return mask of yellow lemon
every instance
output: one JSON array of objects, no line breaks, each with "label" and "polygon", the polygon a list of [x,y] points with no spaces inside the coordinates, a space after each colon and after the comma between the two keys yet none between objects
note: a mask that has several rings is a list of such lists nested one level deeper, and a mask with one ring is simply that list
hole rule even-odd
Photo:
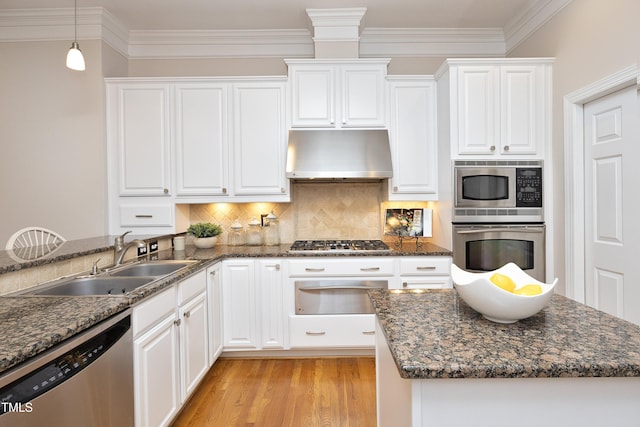
[{"label": "yellow lemon", "polygon": [[490,281],[497,286],[508,292],[513,292],[516,286],[515,282],[509,277],[505,275],[499,273],[495,273],[490,277]]},{"label": "yellow lemon", "polygon": [[534,284],[527,284],[513,291],[516,294],[529,296],[538,295],[542,293],[542,288],[540,285]]}]

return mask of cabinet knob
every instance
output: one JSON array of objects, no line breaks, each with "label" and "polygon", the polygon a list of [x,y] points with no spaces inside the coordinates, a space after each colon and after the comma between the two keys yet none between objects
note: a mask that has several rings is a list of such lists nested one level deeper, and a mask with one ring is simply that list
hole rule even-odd
[{"label": "cabinet knob", "polygon": [[393,189],[394,192],[398,192],[398,187],[396,186],[394,186]]},{"label": "cabinet knob", "polygon": [[504,151],[509,151],[509,145],[505,145],[504,147]]},{"label": "cabinet knob", "polygon": [[216,275],[216,271],[211,271],[210,274],[210,276],[214,277]]},{"label": "cabinet knob", "polygon": [[283,187],[281,187],[281,193],[285,194],[283,193],[285,193],[285,188]]},{"label": "cabinet knob", "polygon": [[496,148],[493,144],[490,148],[490,151],[494,152]]},{"label": "cabinet knob", "polygon": [[223,194],[227,194],[227,188],[222,188],[222,192]]},{"label": "cabinet knob", "polygon": [[408,283],[407,282],[403,282],[402,285],[405,289],[406,288],[408,287]]},{"label": "cabinet knob", "polygon": [[164,188],[163,191],[164,194],[168,194],[169,192],[170,191],[166,188]]},{"label": "cabinet knob", "polygon": [[181,322],[181,319],[177,319],[175,320],[174,321],[174,325],[176,326],[180,326]]},{"label": "cabinet knob", "polygon": [[278,271],[280,270],[280,264],[276,264],[275,266],[275,270]]},{"label": "cabinet knob", "polygon": [[188,319],[190,316],[190,311],[188,311],[184,313],[184,317]]}]

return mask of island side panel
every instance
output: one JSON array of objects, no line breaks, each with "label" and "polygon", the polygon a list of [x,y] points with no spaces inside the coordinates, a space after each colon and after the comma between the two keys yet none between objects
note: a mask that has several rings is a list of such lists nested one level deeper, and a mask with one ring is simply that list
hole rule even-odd
[{"label": "island side panel", "polygon": [[376,388],[377,410],[377,423],[378,427],[411,427],[412,401],[412,381],[401,378],[389,348],[377,316],[376,317],[376,331],[375,335],[376,339],[375,353],[376,359]]}]

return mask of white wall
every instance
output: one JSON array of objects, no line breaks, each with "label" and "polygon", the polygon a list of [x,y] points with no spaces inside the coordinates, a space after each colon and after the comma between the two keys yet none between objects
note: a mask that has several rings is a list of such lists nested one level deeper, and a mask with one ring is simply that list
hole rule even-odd
[{"label": "white wall", "polygon": [[563,96],[634,64],[640,64],[640,0],[574,0],[533,36],[516,48],[509,56],[516,57],[556,56],[553,73],[553,170],[555,187],[553,203],[554,213],[554,239],[556,243],[554,250],[555,276],[559,277],[559,291],[564,292],[565,254],[565,238],[564,203],[565,199],[564,178],[564,149]]}]

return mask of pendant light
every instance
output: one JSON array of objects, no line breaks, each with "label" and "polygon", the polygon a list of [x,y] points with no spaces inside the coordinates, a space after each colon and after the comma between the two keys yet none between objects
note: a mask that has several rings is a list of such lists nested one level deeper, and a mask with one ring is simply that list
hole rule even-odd
[{"label": "pendant light", "polygon": [[66,66],[71,69],[79,71],[85,71],[85,63],[83,55],[79,48],[79,45],[77,41],[77,0],[74,0],[74,41],[71,47],[68,52],[66,60]]}]

